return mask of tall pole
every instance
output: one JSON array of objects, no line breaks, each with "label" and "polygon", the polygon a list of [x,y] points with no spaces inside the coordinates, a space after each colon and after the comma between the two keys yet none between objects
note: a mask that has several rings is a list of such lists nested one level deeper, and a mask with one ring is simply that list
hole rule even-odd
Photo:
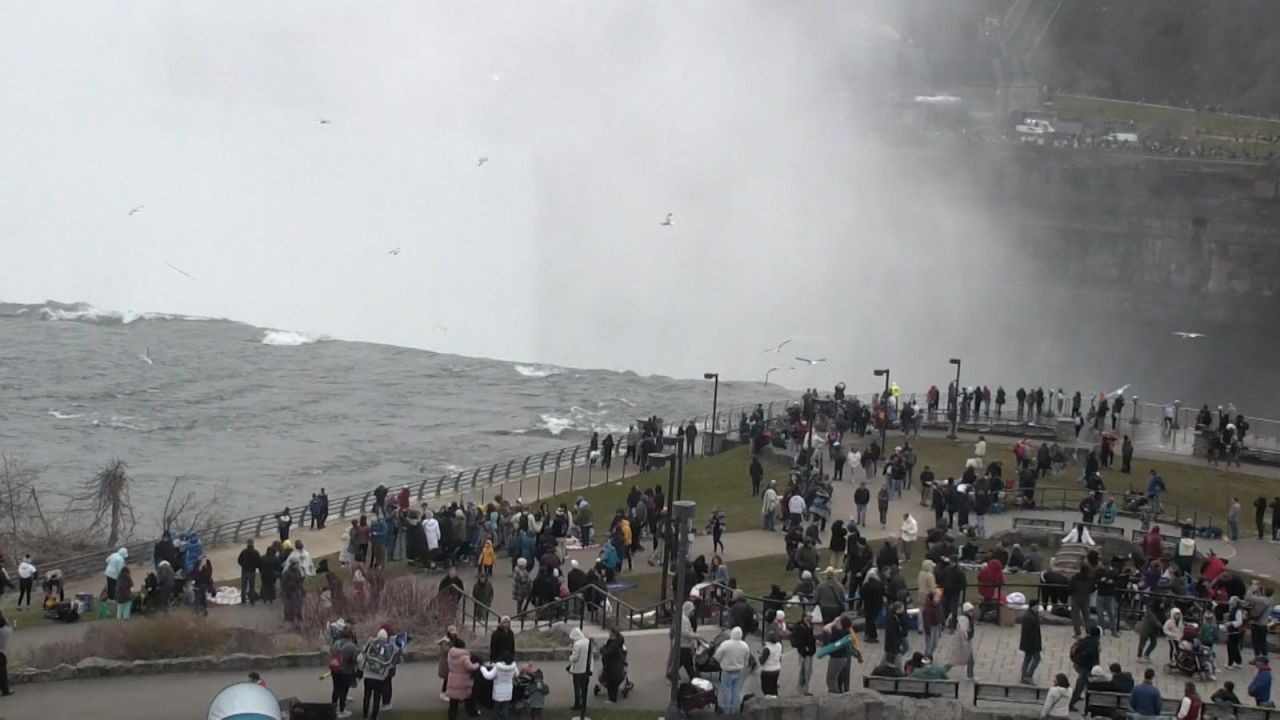
[{"label": "tall pole", "polygon": [[[715,434],[717,426],[718,400],[718,387],[719,373],[705,372],[704,379],[714,380],[713,393],[713,409],[710,422],[710,441],[711,454],[715,454]],[[690,452],[696,452],[696,449],[690,447]]]},{"label": "tall pole", "polygon": [[889,404],[888,402],[890,390],[890,370],[885,368],[885,385],[882,397],[882,402],[884,406],[884,416],[880,431],[880,451],[882,458],[886,451],[887,444],[886,437],[887,428],[889,420]]},{"label": "tall pole", "polygon": [[961,359],[957,358],[953,358],[949,361],[956,366],[955,395],[955,411],[952,416],[951,429],[948,438],[953,440],[957,439],[958,420],[960,412],[961,392],[960,380],[961,366]]},{"label": "tall pole", "polygon": [[[670,453],[662,453],[665,457],[669,467],[668,491],[667,521],[658,525],[659,532],[667,533],[667,526],[671,519],[670,511],[676,490],[676,465],[675,460]],[[669,569],[669,562],[670,553],[667,544],[667,538],[662,538],[663,551],[662,566],[662,576],[659,601],[664,603],[667,598],[667,592]]]},{"label": "tall pole", "polygon": [[676,596],[673,600],[673,607],[670,638],[671,670],[669,705],[665,716],[666,720],[677,720],[683,716],[679,706],[678,693],[680,684],[679,665],[681,630],[683,625],[682,598],[686,591],[684,584],[688,546],[689,523],[696,509],[695,502],[682,500],[672,505],[671,521],[676,525],[677,536],[676,541],[677,554],[676,579]]},{"label": "tall pole", "polygon": [[675,474],[676,478],[675,494],[672,498],[671,502],[677,501],[683,499],[683,469],[684,447],[684,437],[677,437],[677,449],[675,466],[676,470]]}]

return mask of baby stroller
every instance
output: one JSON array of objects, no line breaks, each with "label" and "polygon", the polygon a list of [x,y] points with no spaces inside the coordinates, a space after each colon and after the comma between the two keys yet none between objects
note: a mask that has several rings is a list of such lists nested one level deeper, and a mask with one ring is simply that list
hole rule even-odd
[{"label": "baby stroller", "polygon": [[[634,688],[634,683],[630,680],[629,675],[623,679],[625,680],[619,688],[619,696],[624,699],[628,697],[630,693]],[[598,682],[594,685],[593,694],[596,696],[600,696],[604,691],[603,686]]]},{"label": "baby stroller", "polygon": [[694,670],[700,674],[712,674],[721,672],[718,662],[714,658],[715,652],[719,645],[729,638],[729,631],[723,630],[709,643],[701,642],[694,655]]},{"label": "baby stroller", "polygon": [[681,711],[687,713],[710,706],[714,708],[718,714],[721,708],[719,708],[717,694],[713,685],[710,681],[695,677],[691,682],[681,683],[678,689],[678,704]]},{"label": "baby stroller", "polygon": [[1169,664],[1168,669],[1204,681],[1214,680],[1216,668],[1212,652],[1200,641],[1198,627],[1188,624],[1184,627],[1183,638],[1175,647],[1173,662]]}]

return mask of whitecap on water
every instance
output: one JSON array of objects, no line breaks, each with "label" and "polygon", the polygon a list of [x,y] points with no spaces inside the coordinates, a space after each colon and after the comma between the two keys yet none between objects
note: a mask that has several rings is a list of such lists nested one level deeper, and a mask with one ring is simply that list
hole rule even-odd
[{"label": "whitecap on water", "polygon": [[539,366],[518,364],[513,366],[516,372],[525,377],[542,378],[548,377],[554,375],[559,374],[563,371],[558,368],[547,366]]},{"label": "whitecap on water", "polygon": [[299,346],[314,343],[321,339],[320,336],[290,331],[270,330],[265,332],[261,344],[281,346]]},{"label": "whitecap on water", "polygon": [[57,419],[63,420],[70,419],[74,419],[83,417],[83,414],[67,413],[63,413],[55,409],[50,409],[48,412],[49,415]]}]

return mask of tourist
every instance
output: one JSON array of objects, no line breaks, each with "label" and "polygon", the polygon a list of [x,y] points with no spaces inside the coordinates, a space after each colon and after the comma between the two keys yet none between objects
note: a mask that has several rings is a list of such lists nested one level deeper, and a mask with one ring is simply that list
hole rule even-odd
[{"label": "tourist", "polygon": [[[468,716],[473,717],[478,714],[472,694],[473,682],[473,674],[481,667],[473,661],[464,641],[461,637],[453,635],[450,641],[451,646],[446,657],[448,671],[446,689],[449,706],[448,715],[449,720],[457,720],[459,706],[464,704]],[[579,635],[582,633],[575,628]]]},{"label": "tourist", "polygon": [[493,605],[494,591],[494,586],[489,580],[489,576],[482,573],[477,577],[471,593],[477,607],[473,608],[473,612],[484,622],[490,613]]},{"label": "tourist", "polygon": [[350,689],[356,679],[358,650],[354,642],[353,629],[344,625],[330,648],[329,672],[332,685],[331,703],[337,706],[337,718],[350,717],[351,713],[346,708]]},{"label": "tourist", "polygon": [[1253,698],[1258,706],[1270,708],[1274,706],[1271,700],[1272,677],[1268,659],[1266,655],[1260,655],[1251,662],[1257,667],[1257,672],[1247,688],[1248,695]]},{"label": "tourist", "polygon": [[283,598],[284,621],[302,621],[302,606],[304,598],[304,577],[298,562],[291,557],[287,562],[280,581]]},{"label": "tourist", "polygon": [[1254,500],[1255,516],[1255,521],[1258,540],[1263,540],[1265,533],[1265,516],[1268,505],[1265,497],[1260,496]]},{"label": "tourist", "polygon": [[121,570],[116,583],[116,594],[115,599],[117,603],[117,618],[121,620],[128,620],[131,616],[131,612],[133,604],[133,580],[129,569],[126,565]]},{"label": "tourist", "polygon": [[[937,588],[937,580],[934,572],[935,566],[934,561],[926,558],[921,564],[921,568],[917,575],[917,599],[919,606],[923,608],[930,597],[933,597]],[[924,629],[922,626],[919,631],[924,634]]]},{"label": "tourist", "polygon": [[1229,598],[1227,614],[1224,619],[1227,630],[1227,660],[1226,669],[1243,668],[1242,651],[1241,653],[1244,630],[1247,623],[1247,616],[1241,600],[1237,595]]},{"label": "tourist", "polygon": [[781,633],[776,625],[772,623],[764,630],[763,642],[760,655],[760,682],[762,694],[766,697],[776,698],[778,694],[778,681],[781,673],[783,652],[781,642]]},{"label": "tourist", "polygon": [[571,649],[567,669],[572,677],[574,696],[574,703],[571,709],[575,711],[584,710],[587,699],[588,682],[590,675],[589,669],[590,657],[590,641],[580,629],[574,627],[570,632]]},{"label": "tourist", "polygon": [[[1032,602],[1027,608],[1020,621],[1021,625],[1019,650],[1024,654],[1022,665],[1020,683],[1030,685],[1035,685],[1034,674],[1040,663],[1043,644],[1038,607]],[[1066,677],[1061,674],[1057,677]]]},{"label": "tourist", "polygon": [[380,628],[374,638],[367,643],[359,656],[360,663],[359,668],[364,685],[362,709],[362,718],[376,720],[385,703],[389,705],[389,700],[384,700],[387,682],[394,668],[397,651],[390,639],[387,630]]},{"label": "tourist", "polygon": [[18,610],[22,610],[22,604],[25,596],[27,609],[30,609],[32,592],[35,579],[38,573],[36,565],[32,562],[31,554],[27,553],[19,564],[18,568],[19,584],[19,593],[16,606]]},{"label": "tourist", "polygon": [[1177,720],[1202,720],[1204,705],[1199,696],[1194,682],[1184,682],[1184,695],[1180,702],[1176,715]]},{"label": "tourist", "polygon": [[752,454],[749,473],[752,489],[752,497],[757,497],[760,493],[760,485],[763,479],[764,470],[758,455]]},{"label": "tourist", "polygon": [[1140,718],[1155,718],[1163,715],[1163,700],[1159,691],[1152,682],[1155,676],[1155,671],[1149,668],[1144,671],[1143,682],[1134,687],[1130,695],[1129,703],[1134,715]]},{"label": "tourist", "polygon": [[722,538],[724,532],[726,528],[726,516],[718,504],[712,512],[706,528],[706,533],[711,535],[713,540],[713,552],[724,552],[725,550]]},{"label": "tourist", "polygon": [[743,628],[735,626],[731,629],[729,638],[718,645],[713,656],[721,670],[721,683],[722,707],[725,714],[737,714],[740,708],[744,678],[747,671],[751,650],[743,639]]},{"label": "tourist", "polygon": [[[896,664],[899,657],[906,653],[908,649],[908,621],[904,604],[900,601],[895,601],[890,605],[885,618],[885,643],[884,654],[887,661]],[[871,618],[866,622],[875,622]]]},{"label": "tourist", "polygon": [[282,543],[289,540],[290,528],[292,524],[292,517],[289,509],[286,507],[279,513],[275,516],[279,538]]},{"label": "tourist", "polygon": [[777,512],[779,501],[778,494],[776,488],[776,480],[770,480],[768,486],[763,494],[761,508],[762,526],[764,530],[771,532],[775,531],[775,516]]},{"label": "tourist", "polygon": [[814,598],[821,614],[823,624],[834,621],[843,611],[846,605],[844,588],[840,583],[835,570],[829,566],[824,572],[822,581],[814,593]]},{"label": "tourist", "polygon": [[841,694],[849,691],[852,658],[861,661],[861,652],[851,618],[842,616],[834,622],[825,626],[822,631],[824,641],[822,650],[828,658],[826,673],[826,689],[829,694]]},{"label": "tourist", "polygon": [[1082,636],[1082,626],[1086,629],[1093,627],[1091,612],[1091,597],[1095,589],[1095,583],[1088,564],[1082,564],[1079,569],[1070,579],[1068,589],[1070,594],[1071,616],[1074,637],[1078,639]]},{"label": "tourist", "polygon": [[1241,506],[1238,497],[1233,497],[1229,505],[1227,513],[1228,533],[1228,539],[1233,542],[1237,542],[1239,538],[1239,520],[1241,512]]},{"label": "tourist", "polygon": [[833,567],[841,567],[843,564],[843,558],[847,545],[847,538],[848,532],[845,527],[843,520],[835,520],[830,527],[831,535],[829,542],[829,565]]},{"label": "tourist", "polygon": [[1076,641],[1071,648],[1069,655],[1070,661],[1077,673],[1077,677],[1071,697],[1070,708],[1073,712],[1086,688],[1088,678],[1092,670],[1100,661],[1100,642],[1101,630],[1096,626],[1090,625],[1087,629],[1087,635]]},{"label": "tourist", "polygon": [[267,603],[274,603],[276,596],[276,582],[283,570],[283,561],[280,555],[280,545],[277,540],[269,546],[266,553],[261,560],[259,568],[261,579],[260,599]]},{"label": "tourist", "polygon": [[925,637],[924,655],[931,658],[933,657],[941,639],[944,625],[942,608],[939,602],[939,592],[932,592],[925,596],[920,612],[920,624]]},{"label": "tourist", "polygon": [[917,539],[919,527],[917,522],[913,516],[909,513],[904,513],[899,535],[899,539],[902,551],[902,559],[909,562],[911,558],[911,549]]},{"label": "tourist", "polygon": [[888,489],[888,484],[886,481],[880,488],[877,494],[877,505],[879,517],[880,527],[882,531],[886,528],[890,497]]},{"label": "tourist", "polygon": [[884,600],[884,586],[880,578],[878,568],[872,567],[867,570],[860,592],[864,622],[864,638],[867,643],[874,644],[879,642],[876,625]]},{"label": "tourist", "polygon": [[256,575],[260,568],[262,562],[260,553],[254,548],[254,541],[251,539],[247,541],[246,546],[240,553],[237,560],[241,572],[240,579],[240,604],[256,603],[257,595],[255,588]]},{"label": "tourist", "polygon": [[42,581],[42,589],[45,596],[42,605],[47,606],[51,600],[57,603],[65,602],[65,591],[62,570],[55,569],[48,574]]},{"label": "tourist", "polygon": [[1264,588],[1255,580],[1246,599],[1250,613],[1251,647],[1255,659],[1268,655],[1267,640],[1268,628],[1272,611],[1273,604],[1272,600],[1273,592],[1270,588]]},{"label": "tourist", "polygon": [[498,720],[508,720],[510,713],[510,706],[514,692],[514,685],[517,672],[517,668],[514,662],[514,655],[505,651],[502,655],[494,656],[492,665],[480,667],[480,673],[487,680],[492,681],[492,699]]},{"label": "tourist", "polygon": [[107,557],[106,566],[104,573],[106,580],[106,590],[105,594],[108,599],[114,599],[116,595],[116,583],[121,571],[125,567],[128,556],[128,549],[125,547],[120,547],[116,552],[112,553]]},{"label": "tourist", "polygon": [[809,613],[801,613],[798,621],[790,626],[790,639],[792,647],[796,650],[798,658],[798,669],[797,692],[802,695],[809,695],[813,669],[814,656],[817,650],[814,632]]},{"label": "tourist", "polygon": [[616,628],[610,628],[609,637],[600,652],[602,668],[601,673],[601,680],[607,692],[606,702],[611,704],[617,702],[620,689],[626,680],[627,650],[623,636]]},{"label": "tourist", "polygon": [[1055,675],[1054,682],[1046,695],[1046,699],[1039,716],[1042,719],[1051,717],[1060,718],[1066,718],[1070,716],[1069,710],[1070,682],[1066,674],[1059,673]]},{"label": "tourist", "polygon": [[867,507],[870,501],[870,492],[867,486],[866,480],[862,480],[854,493],[854,497],[856,525],[865,528],[866,526],[866,519]]},{"label": "tourist", "polygon": [[15,628],[9,623],[2,613],[0,613],[0,696],[9,696],[13,694],[9,684],[8,671],[8,652],[7,647]]},{"label": "tourist", "polygon": [[1241,700],[1235,692],[1235,684],[1231,681],[1225,681],[1222,687],[1217,690],[1211,695],[1210,702],[1219,707],[1219,712],[1214,714],[1223,717],[1229,717],[1234,715],[1234,708],[1231,706],[1242,705]]}]

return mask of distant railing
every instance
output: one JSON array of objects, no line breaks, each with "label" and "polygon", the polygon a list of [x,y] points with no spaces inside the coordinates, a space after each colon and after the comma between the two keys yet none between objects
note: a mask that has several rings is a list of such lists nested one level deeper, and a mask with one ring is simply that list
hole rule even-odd
[{"label": "distant railing", "polygon": [[[577,489],[578,475],[585,472],[588,489],[595,484],[598,476],[604,483],[627,476],[629,462],[635,470],[627,451],[626,431],[616,435],[612,459],[619,464],[619,471],[590,461],[591,452],[589,442],[427,477],[395,485],[409,488],[416,502],[479,494],[481,503],[485,502],[487,491],[496,486],[502,488],[514,483],[515,497],[524,497],[527,482],[538,498],[543,497],[544,483],[548,483],[551,497],[559,493],[562,470],[568,473],[568,489]],[[206,549],[263,536],[277,530],[276,516],[282,509],[270,513],[252,516],[204,528],[195,528]],[[106,557],[120,545],[93,552],[42,562],[47,570],[59,569],[67,579],[89,576],[104,569]],[[664,434],[670,438],[680,426],[692,422],[705,432],[714,426],[721,433],[736,427],[733,418],[744,411],[750,414],[757,404],[721,408],[714,419],[708,414],[664,422]],[[371,510],[374,490],[330,498],[328,517],[344,518]],[[309,526],[312,514],[308,505],[288,506],[294,529]],[[132,560],[150,557],[155,540],[124,543]],[[762,403],[767,417],[771,417],[775,403]],[[389,498],[398,491],[389,489]]]}]

